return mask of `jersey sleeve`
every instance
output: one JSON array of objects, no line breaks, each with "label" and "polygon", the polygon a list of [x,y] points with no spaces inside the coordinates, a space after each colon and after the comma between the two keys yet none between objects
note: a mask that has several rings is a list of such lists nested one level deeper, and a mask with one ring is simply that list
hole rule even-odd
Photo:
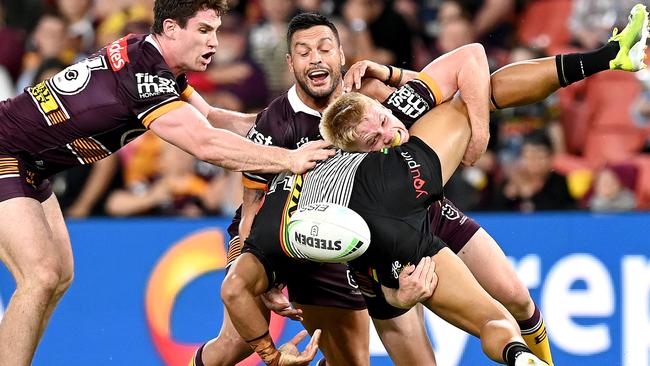
[{"label": "jersey sleeve", "polygon": [[438,86],[431,77],[421,72],[416,79],[410,81],[390,94],[388,98],[384,101],[383,105],[390,109],[397,118],[399,119],[409,128],[422,116],[438,104],[439,104],[442,96]]},{"label": "jersey sleeve", "polygon": [[[287,123],[285,123],[285,119],[280,116],[273,117],[273,106],[271,106],[258,114],[255,124],[249,131],[247,135],[248,139],[258,144],[270,146],[287,147],[286,136]],[[263,190],[267,185],[275,174],[256,174],[245,172],[241,176],[245,188]]]},{"label": "jersey sleeve", "polygon": [[[148,63],[145,58],[137,64],[133,64],[123,70],[120,80],[125,84],[126,96],[126,103],[132,112],[143,125],[148,128],[152,121],[164,114],[176,108],[183,106],[187,103],[182,100],[178,82],[169,69],[159,63],[158,64]],[[187,83],[183,86],[187,88]]]},{"label": "jersey sleeve", "polygon": [[188,101],[189,98],[195,90],[189,83],[188,79],[186,74],[182,74],[176,79],[180,93],[180,98],[184,101]]}]

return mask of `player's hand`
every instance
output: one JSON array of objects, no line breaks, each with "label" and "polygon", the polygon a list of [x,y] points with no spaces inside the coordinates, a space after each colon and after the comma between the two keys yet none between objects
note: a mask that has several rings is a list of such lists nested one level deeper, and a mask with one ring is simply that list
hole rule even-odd
[{"label": "player's hand", "polygon": [[282,316],[287,317],[293,320],[302,321],[302,310],[293,308],[289,300],[285,295],[281,289],[277,288],[273,288],[260,296],[266,307],[271,310],[277,314]]},{"label": "player's hand", "polygon": [[400,274],[399,279],[399,288],[397,292],[397,299],[401,308],[410,308],[419,303],[431,297],[438,283],[438,278],[435,272],[435,263],[432,257],[425,257],[420,260],[417,266],[411,265],[404,268]]},{"label": "player's hand", "polygon": [[362,79],[365,77],[378,79],[384,82],[388,77],[389,69],[385,66],[369,60],[363,60],[357,62],[351,66],[344,76],[344,92],[349,92],[361,89],[362,85]]},{"label": "player's hand", "polygon": [[331,143],[321,140],[316,141],[311,141],[303,145],[297,149],[289,151],[290,167],[290,171],[297,174],[301,174],[314,167],[317,162],[328,158],[335,155],[335,150],[329,148]]},{"label": "player's hand", "polygon": [[303,352],[298,352],[297,345],[307,336],[308,332],[304,330],[299,333],[291,340],[278,348],[281,354],[278,366],[297,366],[308,365],[314,358],[318,349],[318,344],[321,332],[321,329],[316,329],[309,343]]},{"label": "player's hand", "polygon": [[472,136],[470,139],[469,143],[462,160],[463,164],[469,166],[473,166],[486,151],[489,139],[489,132],[487,132],[480,134],[474,132],[476,131],[472,131]]}]

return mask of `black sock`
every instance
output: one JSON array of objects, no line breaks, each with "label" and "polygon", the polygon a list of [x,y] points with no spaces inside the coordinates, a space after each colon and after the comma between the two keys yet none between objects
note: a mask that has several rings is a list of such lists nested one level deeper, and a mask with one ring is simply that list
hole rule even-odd
[{"label": "black sock", "polygon": [[202,352],[205,345],[206,344],[202,344],[197,350],[195,354],[194,361],[194,365],[197,366],[204,366],[204,364],[202,360]]},{"label": "black sock", "polygon": [[589,52],[558,55],[555,57],[557,71],[561,86],[564,87],[573,83],[579,81],[596,73],[609,69],[609,61],[615,58],[620,49],[619,42],[608,42],[606,45],[594,51]]},{"label": "black sock", "polygon": [[516,365],[515,364],[516,357],[520,354],[524,352],[530,353],[532,354],[531,350],[523,343],[519,342],[511,342],[504,347],[503,354],[503,358],[507,365],[512,366]]}]

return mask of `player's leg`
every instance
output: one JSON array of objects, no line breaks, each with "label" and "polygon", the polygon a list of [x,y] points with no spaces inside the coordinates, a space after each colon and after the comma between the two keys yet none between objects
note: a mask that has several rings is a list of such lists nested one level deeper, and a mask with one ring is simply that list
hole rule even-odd
[{"label": "player's leg", "polygon": [[288,271],[287,287],[290,299],[294,307],[302,310],[303,326],[312,334],[317,328],[322,330],[319,342],[319,348],[325,357],[327,365],[335,366],[350,365],[369,365],[369,318],[363,298],[346,265],[340,264],[307,262],[294,264]]},{"label": "player's leg", "polygon": [[487,293],[478,283],[467,268],[449,248],[443,248],[433,258],[436,264],[436,273],[438,277],[438,284],[434,293],[424,304],[441,317],[452,324],[476,336],[480,337],[483,349],[486,355],[496,362],[505,362],[509,365],[514,365],[516,358],[521,357],[532,360],[531,365],[544,365],[540,361],[536,361],[530,350],[524,344],[515,321],[503,306],[493,299]]},{"label": "player's leg", "polygon": [[533,60],[518,62],[504,67],[496,71],[491,77],[492,97],[493,108],[504,108],[533,103],[542,100],[561,87],[566,86],[602,71],[611,70],[637,71],[645,67],[644,63],[646,43],[648,35],[648,14],[644,5],[638,4],[631,10],[628,25],[619,33],[615,32],[606,45],[594,51],[561,55]]},{"label": "player's leg", "polygon": [[420,365],[435,366],[436,364],[434,352],[427,334],[423,316],[423,306],[419,304],[407,312],[395,318],[383,319],[378,319],[373,316],[373,322],[380,338],[391,359],[396,366],[405,366]]},{"label": "player's leg", "polygon": [[457,254],[469,269],[479,283],[492,297],[505,306],[517,321],[524,339],[532,351],[543,360],[552,365],[552,359],[544,322],[540,312],[530,295],[528,290],[518,277],[514,269],[501,249],[496,242],[484,229],[480,228],[463,247]]},{"label": "player's leg", "polygon": [[56,215],[51,211],[56,208],[50,203],[43,205],[35,198],[17,197],[0,202],[0,210],[3,214],[3,219],[0,223],[0,258],[12,274],[16,282],[16,290],[10,300],[0,324],[0,366],[21,366],[30,364],[42,332],[57,300],[68,285],[72,275],[72,256],[63,253],[69,252],[69,241],[55,244],[55,235],[63,235],[57,223],[53,229],[48,224],[48,215],[51,219]]},{"label": "player's leg", "polygon": [[[234,365],[243,360],[254,352],[249,345],[243,340],[234,327],[226,308],[224,306],[222,327],[218,336],[212,339],[203,345],[196,351],[194,356],[190,363],[190,366],[223,366]],[[270,316],[269,310],[264,305],[260,299],[256,298],[260,311],[268,317]]]},{"label": "player's leg", "polygon": [[60,300],[71,284],[74,276],[74,265],[73,254],[69,235],[61,209],[56,197],[53,193],[47,200],[42,203],[43,210],[51,231],[53,239],[52,243],[53,247],[52,255],[57,255],[62,266],[59,283],[49,304],[42,323],[39,336],[41,337],[53,312]]},{"label": "player's leg", "polygon": [[[234,365],[249,356],[253,352],[249,345],[243,340],[234,327],[234,326],[224,305],[222,326],[219,335],[199,347],[194,354],[188,366],[225,366]],[[229,242],[227,271],[230,271],[230,266],[236,258],[241,255],[241,243],[239,235],[235,235]],[[261,313],[270,319],[270,312],[264,305],[260,298],[256,298],[256,302]]]},{"label": "player's leg", "polygon": [[366,310],[356,310],[325,306],[309,305],[294,303],[294,307],[303,310],[303,326],[312,334],[317,328],[322,330],[318,346],[325,357],[327,366],[369,365],[369,317]]}]

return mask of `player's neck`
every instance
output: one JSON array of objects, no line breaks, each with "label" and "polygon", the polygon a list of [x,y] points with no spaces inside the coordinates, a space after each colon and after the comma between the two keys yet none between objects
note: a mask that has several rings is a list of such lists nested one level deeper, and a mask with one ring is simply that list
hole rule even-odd
[{"label": "player's neck", "polygon": [[183,70],[172,56],[174,54],[169,49],[168,44],[164,41],[164,35],[152,34],[152,40],[157,46],[165,62],[168,66],[174,75],[175,77],[181,74],[186,70]]},{"label": "player's neck", "polygon": [[296,87],[296,91],[299,98],[305,105],[321,113],[325,110],[325,108],[339,96],[343,93],[342,81],[333,92],[327,97],[319,98],[315,98],[305,93],[303,89],[298,86]]}]

